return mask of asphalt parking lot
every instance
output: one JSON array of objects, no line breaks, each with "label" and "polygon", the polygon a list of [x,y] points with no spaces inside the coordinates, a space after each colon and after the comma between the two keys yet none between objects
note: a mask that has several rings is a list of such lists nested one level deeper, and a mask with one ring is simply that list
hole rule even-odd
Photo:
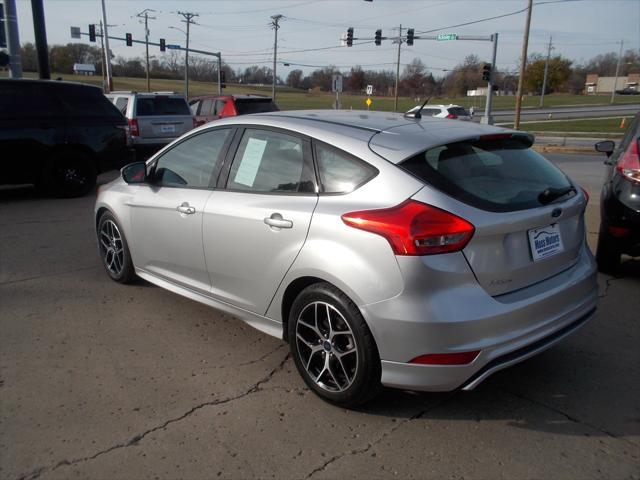
[{"label": "asphalt parking lot", "polygon": [[[67,200],[42,199],[30,188],[1,187],[0,192],[0,475],[1,479],[67,478],[303,478],[640,478],[640,261],[626,260],[618,277],[599,275],[601,298],[596,317],[576,334],[541,355],[491,377],[473,392],[422,394],[389,390],[357,412],[327,405],[308,390],[297,373],[284,343],[262,334],[234,318],[141,281],[131,287],[113,283],[103,271],[94,241],[93,197]],[[598,192],[603,170],[600,156],[548,155],[592,194],[587,214],[590,247],[595,247],[598,224]]]}]

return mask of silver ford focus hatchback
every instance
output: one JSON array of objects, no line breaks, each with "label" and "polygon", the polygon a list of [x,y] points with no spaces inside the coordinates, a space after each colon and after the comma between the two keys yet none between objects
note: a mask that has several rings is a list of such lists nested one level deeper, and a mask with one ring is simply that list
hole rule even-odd
[{"label": "silver ford focus hatchback", "polygon": [[581,327],[594,313],[597,301],[596,266],[585,240],[586,194],[563,173],[530,148],[534,138],[521,132],[463,122],[428,118],[416,119],[388,113],[345,111],[297,111],[233,117],[205,125],[176,140],[146,162],[125,166],[121,177],[100,189],[95,208],[98,245],[106,271],[113,280],[126,283],[137,277],[229,313],[264,332],[287,340],[301,377],[321,398],[349,408],[371,399],[383,386],[426,391],[470,390],[494,372],[539,353]]}]

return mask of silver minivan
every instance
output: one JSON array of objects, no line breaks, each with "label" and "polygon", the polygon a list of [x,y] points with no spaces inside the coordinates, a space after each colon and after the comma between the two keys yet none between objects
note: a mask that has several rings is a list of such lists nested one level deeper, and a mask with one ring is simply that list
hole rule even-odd
[{"label": "silver minivan", "polygon": [[183,95],[173,92],[162,92],[142,93],[127,91],[116,91],[106,95],[128,120],[133,146],[137,151],[143,150],[154,151],[171,142],[195,127],[194,117]]}]

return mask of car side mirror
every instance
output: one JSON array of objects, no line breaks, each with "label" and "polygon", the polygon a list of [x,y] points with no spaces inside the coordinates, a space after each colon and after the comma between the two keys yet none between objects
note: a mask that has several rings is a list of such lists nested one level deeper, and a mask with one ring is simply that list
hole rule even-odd
[{"label": "car side mirror", "polygon": [[124,181],[129,184],[141,184],[147,182],[147,166],[145,162],[135,162],[125,166],[121,170],[121,175]]},{"label": "car side mirror", "polygon": [[595,144],[595,150],[599,152],[604,153],[609,157],[611,156],[615,148],[615,142],[610,140],[604,140],[606,141],[601,141]]}]

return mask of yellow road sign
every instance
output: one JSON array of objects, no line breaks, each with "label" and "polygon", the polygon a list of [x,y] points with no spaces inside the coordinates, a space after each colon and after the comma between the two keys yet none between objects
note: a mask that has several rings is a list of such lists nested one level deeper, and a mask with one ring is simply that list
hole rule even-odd
[{"label": "yellow road sign", "polygon": [[372,103],[372,102],[371,98],[367,98],[365,102],[368,108]]}]

